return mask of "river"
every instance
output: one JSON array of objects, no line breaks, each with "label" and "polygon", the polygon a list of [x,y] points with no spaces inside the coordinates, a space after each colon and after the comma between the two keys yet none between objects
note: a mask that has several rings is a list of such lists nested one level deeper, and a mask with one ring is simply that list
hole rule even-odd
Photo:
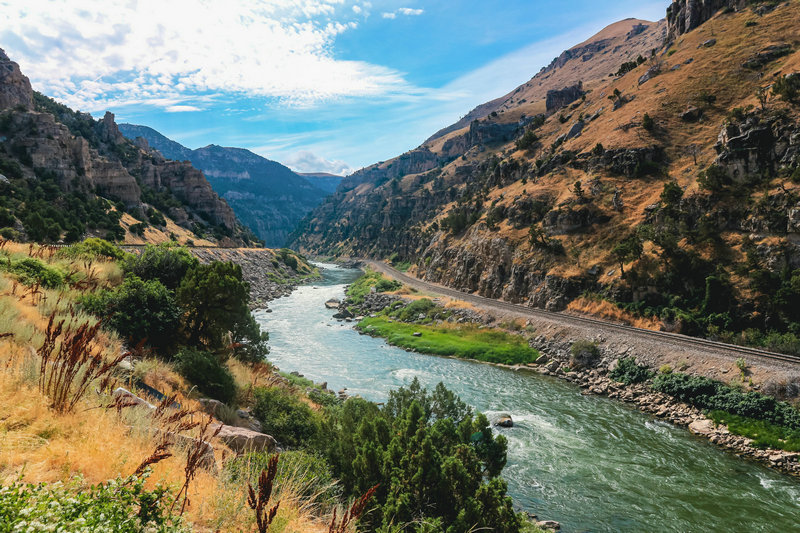
[{"label": "river", "polygon": [[582,395],[578,387],[555,378],[511,371],[483,364],[407,352],[355,331],[352,324],[337,322],[322,304],[331,297],[342,298],[345,285],[360,275],[360,271],[322,264],[323,279],[271,303],[272,313],[256,312],[257,319],[270,336],[270,360],[284,371],[296,371],[337,391],[345,386],[351,395],[357,394],[374,401],[384,401],[389,390],[408,384],[415,376],[430,388],[440,381],[475,408],[487,414],[509,412],[516,426],[498,430],[509,439],[508,462],[503,474],[516,505],[545,519],[561,521],[563,532],[767,531],[772,532],[800,531],[800,485],[798,481],[722,451],[684,429],[663,423],[616,400]]}]

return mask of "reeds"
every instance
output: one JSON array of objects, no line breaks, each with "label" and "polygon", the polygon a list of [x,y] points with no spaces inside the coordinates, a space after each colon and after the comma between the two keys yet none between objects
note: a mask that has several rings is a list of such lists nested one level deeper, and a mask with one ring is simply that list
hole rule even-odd
[{"label": "reeds", "polygon": [[272,507],[268,509],[268,505],[272,495],[273,485],[277,470],[279,456],[276,454],[271,457],[266,470],[262,470],[258,483],[258,492],[255,491],[252,485],[248,482],[248,496],[247,503],[255,514],[258,533],[266,533],[273,521],[277,513],[280,504],[280,500]]},{"label": "reeds", "polygon": [[329,528],[329,533],[346,533],[347,529],[361,517],[365,510],[369,501],[377,490],[380,485],[375,485],[359,498],[354,501],[349,509],[344,514],[338,523],[335,508]]},{"label": "reeds", "polygon": [[[40,392],[51,399],[51,408],[60,413],[71,412],[92,384],[99,380],[99,390],[107,390],[112,382],[112,371],[127,354],[122,354],[109,360],[104,358],[101,350],[94,346],[94,341],[100,329],[100,322],[92,326],[88,322],[75,327],[70,325],[65,328],[65,319],[57,321],[55,310],[49,318],[43,343],[37,352],[40,358],[39,378],[38,383]],[[75,314],[72,310],[70,318],[75,319]]]}]

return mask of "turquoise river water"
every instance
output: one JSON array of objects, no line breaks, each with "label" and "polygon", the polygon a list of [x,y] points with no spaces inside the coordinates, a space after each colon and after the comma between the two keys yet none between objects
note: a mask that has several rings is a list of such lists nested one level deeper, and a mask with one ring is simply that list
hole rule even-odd
[{"label": "turquoise river water", "polygon": [[581,394],[577,386],[549,377],[516,372],[473,362],[410,353],[354,331],[353,324],[336,322],[323,304],[331,297],[342,298],[344,286],[360,275],[359,271],[323,264],[323,280],[301,287],[290,296],[271,302],[272,313],[257,312],[257,319],[270,336],[271,353],[268,358],[284,371],[296,371],[337,391],[345,386],[351,395],[357,394],[374,401],[383,401],[390,390],[409,383],[416,376],[429,387],[441,381],[475,408],[486,413],[509,412],[516,426],[500,430],[509,440],[508,464],[503,473],[516,505],[542,518],[561,522],[563,532],[669,532],[673,531],[776,532],[800,532],[800,482],[722,451],[685,430],[659,421],[615,400]]}]

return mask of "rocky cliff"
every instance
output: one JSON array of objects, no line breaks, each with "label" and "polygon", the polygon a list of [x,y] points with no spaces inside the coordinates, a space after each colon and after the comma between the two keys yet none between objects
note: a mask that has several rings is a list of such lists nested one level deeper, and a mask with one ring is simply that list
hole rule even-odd
[{"label": "rocky cliff", "polygon": [[[121,238],[122,228],[113,222],[111,212],[125,210],[138,217],[144,226],[160,218],[152,213],[158,211],[201,236],[230,239],[241,242],[246,238],[232,210],[213,190],[201,172],[186,162],[168,161],[133,144],[122,136],[112,114],[107,112],[99,122],[86,113],[77,113],[32,90],[28,79],[19,71],[19,67],[0,51],[0,154],[1,172],[7,174],[5,184],[9,194],[0,207],[16,218],[23,237],[29,227],[44,224],[51,228],[48,238],[56,240],[60,232],[72,228],[69,239],[78,238],[88,230],[111,230],[111,238]],[[52,183],[69,196],[55,200],[51,192],[38,193],[37,184]],[[115,208],[91,205],[93,195],[118,203]],[[38,209],[42,224],[31,210],[33,201],[43,201],[47,206]],[[103,212],[93,216],[86,212],[96,208]]]},{"label": "rocky cliff", "polygon": [[195,167],[202,171],[215,192],[224,198],[242,222],[270,247],[284,246],[288,235],[302,218],[321,202],[328,193],[279,163],[267,159],[245,149],[211,145],[193,150],[185,147],[148,127],[122,123],[120,127],[124,135],[133,140],[140,138],[145,140],[149,148],[159,151],[165,158],[189,161]]},{"label": "rocky cliff", "polygon": [[[800,247],[797,243],[800,202],[797,119],[800,114],[791,74],[800,70],[800,55],[794,42],[800,42],[800,5],[792,3],[733,9],[733,5],[679,2],[669,9],[669,28],[679,28],[678,18],[688,21],[673,44],[666,41],[668,22],[622,21],[561,55],[528,83],[492,104],[494,111],[433,136],[419,148],[355,173],[301,225],[294,244],[307,252],[404,260],[419,277],[468,291],[554,310],[615,310],[654,318],[666,329],[728,338],[734,331],[775,329],[776,335],[793,335],[791,327],[800,327],[800,317],[776,291],[797,294],[790,280],[800,265]],[[594,79],[574,78],[579,63]]]},{"label": "rocky cliff", "polygon": [[674,0],[667,10],[667,39],[671,42],[681,35],[696,28],[708,20],[721,9],[726,8],[733,10],[742,9],[750,3],[746,0]]}]

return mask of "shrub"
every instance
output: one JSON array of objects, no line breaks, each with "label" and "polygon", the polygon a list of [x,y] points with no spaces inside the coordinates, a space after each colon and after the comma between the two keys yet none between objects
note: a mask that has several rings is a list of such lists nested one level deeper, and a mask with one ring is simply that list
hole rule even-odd
[{"label": "shrub", "polygon": [[233,375],[224,363],[219,360],[214,354],[189,347],[185,347],[176,355],[177,369],[180,374],[194,385],[203,394],[227,404],[232,405],[236,397],[237,391]]},{"label": "shrub", "polygon": [[376,292],[390,292],[398,290],[402,287],[401,283],[395,280],[386,279],[384,278],[379,281],[375,286]]},{"label": "shrub", "polygon": [[[159,349],[169,348],[175,341],[180,322],[181,311],[175,302],[173,294],[158,280],[145,281],[135,276],[128,276],[115,293],[111,294],[108,303],[109,315],[109,324],[124,338],[135,344],[146,339],[147,344]],[[90,306],[102,304],[88,297],[83,303]]]},{"label": "shrub", "polygon": [[284,446],[294,447],[307,446],[313,443],[319,435],[320,422],[319,418],[308,405],[290,392],[277,387],[256,389],[253,410],[253,414],[261,423],[264,432],[272,436]]},{"label": "shrub", "polygon": [[795,104],[800,96],[800,75],[796,74],[790,74],[779,77],[772,86],[772,92],[785,100]]},{"label": "shrub", "polygon": [[76,257],[95,258],[100,257],[118,260],[124,259],[129,255],[117,246],[105,240],[98,238],[87,238],[82,243],[76,244],[68,248],[64,251],[64,255],[71,257]]},{"label": "shrub", "polygon": [[572,344],[570,350],[571,356],[570,360],[573,367],[577,368],[590,367],[595,365],[601,354],[597,344],[586,340],[579,340]]},{"label": "shrub", "polygon": [[516,146],[517,150],[528,150],[535,146],[535,145],[539,140],[538,136],[531,130],[527,130],[520,139],[516,140]]},{"label": "shrub", "polygon": [[0,533],[49,530],[58,531],[147,531],[166,533],[189,531],[184,525],[180,517],[172,516],[168,509],[170,492],[158,485],[152,490],[145,490],[146,477],[118,479],[84,488],[79,478],[67,485],[58,483],[34,485],[15,482],[5,487],[0,487]]},{"label": "shrub", "polygon": [[158,245],[147,245],[139,255],[130,255],[123,264],[123,269],[126,274],[132,274],[144,280],[158,280],[169,289],[174,290],[178,287],[188,271],[199,264],[198,260],[185,248],[169,244],[162,244]]},{"label": "shrub", "polygon": [[616,381],[629,385],[646,381],[652,377],[653,373],[646,366],[638,365],[633,357],[620,359],[616,367],[609,373],[609,377]]},{"label": "shrub", "polygon": [[43,288],[56,288],[62,286],[65,280],[62,272],[54,268],[48,266],[36,259],[32,258],[27,258],[12,264],[9,270],[17,275],[22,284],[31,285],[38,282]]},{"label": "shrub", "polygon": [[642,126],[646,131],[650,132],[654,131],[655,127],[655,122],[653,118],[647,113],[645,113],[642,120]]}]

